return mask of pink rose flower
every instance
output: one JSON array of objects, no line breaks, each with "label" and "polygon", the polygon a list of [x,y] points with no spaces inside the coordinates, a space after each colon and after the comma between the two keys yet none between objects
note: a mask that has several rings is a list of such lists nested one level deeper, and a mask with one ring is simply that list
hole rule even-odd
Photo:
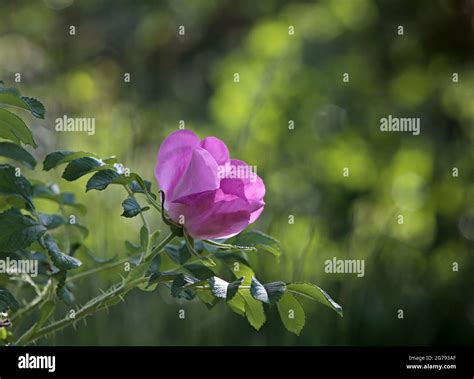
[{"label": "pink rose flower", "polygon": [[173,221],[179,223],[184,221],[184,226],[188,234],[196,239],[204,239],[230,237],[239,233],[258,218],[264,209],[265,186],[261,178],[243,161],[230,159],[228,150],[224,142],[215,137],[207,137],[201,141],[193,132],[186,130],[179,130],[169,135],[163,142],[158,153],[158,159],[155,171],[155,176],[161,189],[165,194],[165,208]]}]

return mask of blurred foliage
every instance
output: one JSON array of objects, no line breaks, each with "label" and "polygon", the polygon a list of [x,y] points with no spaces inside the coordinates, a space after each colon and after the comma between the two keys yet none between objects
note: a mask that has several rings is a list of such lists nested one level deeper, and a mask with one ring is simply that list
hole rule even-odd
[{"label": "blurred foliage", "polygon": [[[474,224],[474,84],[473,45],[474,3],[470,0],[391,1],[387,0],[255,1],[143,1],[3,0],[0,6],[0,78],[43,101],[48,111],[45,121],[31,120],[39,147],[34,154],[41,161],[47,151],[61,149],[93,151],[100,155],[125,157],[126,164],[152,179],[158,146],[167,134],[178,128],[180,120],[201,136],[216,135],[227,143],[233,156],[256,166],[267,187],[266,208],[257,226],[280,239],[284,248],[280,266],[272,263],[273,257],[261,256],[256,263],[263,280],[316,281],[344,307],[345,317],[339,320],[330,311],[307,302],[307,328],[296,338],[271,319],[279,318],[276,308],[259,334],[246,325],[246,321],[224,308],[211,313],[199,302],[177,305],[164,292],[131,294],[122,305],[87,320],[88,327],[67,330],[42,343],[76,345],[238,345],[267,344],[292,345],[469,344],[474,338],[474,299],[472,291]],[[139,229],[138,221],[120,218],[122,198],[120,191],[111,189],[107,197],[97,193],[83,193],[84,183],[61,182],[62,190],[80,193],[79,201],[88,205],[89,212],[77,217],[91,228],[87,243],[98,257],[125,256],[123,240]],[[379,132],[379,119],[388,115],[421,118],[421,135]],[[96,135],[54,132],[54,120],[66,114],[70,117],[96,117]],[[324,273],[324,260],[333,258],[366,260],[365,277]],[[103,274],[97,283],[80,283],[92,292],[115,281],[117,274]],[[187,319],[178,319],[178,308],[187,308]],[[46,177],[59,182],[61,170]],[[405,319],[397,319],[397,309],[404,309]],[[397,35],[397,26],[404,25],[404,36]],[[22,75],[21,83],[13,83],[16,72]],[[350,82],[343,82],[342,73],[350,73]],[[69,35],[69,26],[76,26],[76,36]],[[124,83],[124,73],[131,74],[131,83]],[[459,83],[452,82],[452,73],[459,73]],[[459,272],[452,271],[452,262],[459,262]],[[185,26],[185,36],[178,35],[179,25]],[[345,167],[351,169],[348,178],[341,175]],[[403,226],[396,221],[399,214],[405,216]],[[288,120],[294,120],[294,130],[288,130]],[[453,166],[459,169],[459,177],[452,176]],[[295,224],[288,224],[288,215],[294,215]],[[234,73],[240,74],[240,82],[234,82]]]}]

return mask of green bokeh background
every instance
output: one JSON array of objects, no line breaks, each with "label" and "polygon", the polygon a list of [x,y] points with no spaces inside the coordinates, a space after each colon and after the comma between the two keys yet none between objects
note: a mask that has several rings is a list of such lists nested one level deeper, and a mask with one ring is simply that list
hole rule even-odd
[{"label": "green bokeh background", "polygon": [[[325,289],[344,309],[344,319],[317,303],[305,302],[306,327],[298,338],[285,330],[275,309],[268,309],[266,325],[258,332],[222,303],[210,312],[198,301],[189,302],[173,300],[165,289],[150,293],[135,291],[122,303],[87,320],[39,343],[55,345],[380,345],[471,344],[474,339],[473,255],[474,251],[474,58],[474,6],[472,1],[413,0],[235,1],[218,0],[129,1],[55,0],[27,1],[0,1],[0,76],[7,86],[16,86],[25,94],[42,100],[48,110],[45,121],[29,120],[40,148],[33,152],[40,162],[47,153],[57,149],[93,151],[101,156],[116,155],[127,166],[151,181],[160,142],[184,120],[186,127],[201,136],[215,135],[226,142],[233,156],[256,166],[267,187],[266,208],[255,227],[280,239],[284,252],[279,261],[269,255],[254,259],[261,281],[313,281]],[[70,184],[60,178],[62,169],[47,174],[38,170],[28,176],[60,183],[61,190],[77,192],[79,200],[88,206],[88,213],[76,217],[91,230],[86,243],[98,257],[125,256],[124,239],[138,240],[139,220],[120,218],[123,188],[84,192],[86,178]],[[421,117],[421,135],[379,132],[379,119],[390,114],[396,117]],[[96,117],[96,135],[54,132],[54,120],[66,114],[70,117]],[[75,293],[79,304],[118,280],[120,271],[113,271],[77,283]],[[330,259],[365,259],[365,277],[324,273],[324,261]],[[153,226],[161,227],[159,218],[148,215]],[[177,318],[180,309],[186,309],[186,320]],[[22,74],[22,83],[14,83],[15,72]],[[123,73],[131,74],[131,83],[124,83]],[[76,26],[76,36],[69,36],[69,26]],[[185,25],[185,36],[178,35],[178,26]],[[404,320],[397,319],[397,310],[404,309]],[[404,215],[404,225],[397,224],[397,215]],[[398,25],[404,26],[404,36],[397,35]],[[459,82],[453,84],[452,73],[459,73]],[[343,82],[343,72],[351,75],[348,83]],[[234,73],[240,73],[240,83],[234,83]],[[452,176],[453,166],[459,169],[459,177]],[[453,262],[459,263],[459,272],[452,271]],[[294,26],[295,35],[288,35],[288,26]],[[288,224],[288,215],[294,215],[295,224]],[[294,131],[288,128],[289,119],[294,121]],[[347,166],[350,176],[342,176]]]}]

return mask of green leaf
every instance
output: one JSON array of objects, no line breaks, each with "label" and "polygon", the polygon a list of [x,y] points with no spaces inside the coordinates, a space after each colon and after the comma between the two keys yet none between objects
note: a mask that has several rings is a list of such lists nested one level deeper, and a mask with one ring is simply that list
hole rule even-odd
[{"label": "green leaf", "polygon": [[7,110],[0,108],[0,137],[6,139],[10,140],[18,144],[22,143],[32,145],[30,146],[37,147],[36,143],[30,130],[24,122],[23,120],[13,113]]},{"label": "green leaf", "polygon": [[342,318],[343,314],[343,308],[338,304],[323,290],[317,286],[313,284],[309,283],[293,283],[287,285],[287,290],[298,295],[301,295],[311,299],[319,302],[323,304],[337,312]]},{"label": "green leaf", "polygon": [[286,288],[286,284],[280,281],[276,282],[269,283],[262,285],[254,276],[252,279],[250,291],[252,296],[256,299],[262,302],[269,304],[273,304],[279,300],[285,292]]},{"label": "green leaf", "polygon": [[252,277],[256,276],[255,275],[253,270],[248,266],[236,261],[229,261],[228,264],[229,269],[230,269],[237,279],[243,277],[244,279],[242,283],[242,285],[250,285],[252,281]]},{"label": "green leaf", "polygon": [[236,313],[243,317],[245,317],[245,301],[243,297],[240,293],[237,292],[233,298],[229,300],[227,300],[227,305]]},{"label": "green leaf", "polygon": [[172,271],[166,272],[157,272],[152,274],[149,279],[148,284],[149,286],[156,283],[159,283],[172,281],[182,274],[175,272],[177,271]]},{"label": "green leaf", "polygon": [[188,249],[186,245],[187,244],[182,244],[178,247],[177,247],[173,245],[169,245],[165,246],[164,250],[170,257],[174,262],[180,265],[181,265],[185,264],[187,260],[188,261],[191,256],[191,254]]},{"label": "green leaf", "polygon": [[[131,189],[133,193],[145,193],[145,191],[141,184],[136,180],[134,179],[131,183]],[[146,180],[143,180],[142,182],[149,193],[151,192],[151,182]]]},{"label": "green leaf", "polygon": [[222,279],[215,276],[213,276],[208,280],[211,291],[214,296],[218,298],[225,299],[226,299],[227,292],[228,282]]},{"label": "green leaf", "polygon": [[17,144],[9,142],[0,142],[0,155],[14,160],[22,164],[30,169],[34,169],[36,165],[36,161],[34,157],[26,150]]},{"label": "green leaf", "polygon": [[29,181],[25,177],[21,175],[17,176],[15,168],[9,165],[0,165],[0,194],[18,196],[22,198],[33,208],[32,197],[33,193],[33,189]]},{"label": "green leaf", "polygon": [[136,199],[132,197],[129,197],[122,202],[122,206],[124,210],[122,214],[123,217],[131,218],[134,217],[140,213],[146,211],[150,209],[149,207],[140,207]]},{"label": "green leaf", "polygon": [[89,157],[86,157],[73,160],[67,165],[62,175],[63,178],[69,181],[73,181],[87,174],[100,169],[104,169],[108,166],[103,165],[100,161],[94,158]]},{"label": "green leaf", "polygon": [[240,285],[241,285],[244,278],[242,277],[230,283],[220,278],[214,276],[209,278],[208,282],[212,293],[215,297],[219,298],[224,299],[228,301],[232,300],[237,293]]},{"label": "green leaf", "polygon": [[54,238],[49,235],[45,235],[42,241],[43,247],[47,250],[53,264],[59,269],[64,271],[77,268],[83,264],[79,260],[71,256],[64,254],[59,248]]},{"label": "green leaf", "polygon": [[90,157],[98,159],[99,157],[93,153],[85,152],[79,151],[81,152],[76,152],[65,150],[56,151],[51,153],[46,156],[43,162],[43,170],[48,171],[62,164],[67,163],[79,158]]},{"label": "green leaf", "polygon": [[241,233],[238,235],[227,240],[226,243],[228,244],[240,246],[245,247],[254,247],[259,250],[267,252],[277,257],[281,255],[281,249],[279,241],[274,238],[259,231],[252,230],[250,231]]},{"label": "green leaf", "polygon": [[6,312],[11,309],[13,311],[14,311],[18,310],[19,306],[18,302],[17,301],[14,297],[6,288],[0,287],[0,312]]},{"label": "green leaf", "polygon": [[295,298],[295,297],[288,292],[285,292],[277,304],[278,311],[281,319],[286,329],[295,334],[299,335],[305,324],[305,314],[304,310],[300,304]]},{"label": "green leaf", "polygon": [[110,169],[102,169],[96,173],[91,177],[87,183],[86,187],[86,191],[94,189],[99,190],[103,190],[109,186],[107,185],[114,184],[119,184],[123,185],[128,184],[132,182],[135,174],[131,174],[127,176],[120,174],[114,170]]},{"label": "green leaf", "polygon": [[262,327],[266,320],[266,317],[264,312],[263,305],[260,301],[255,300],[250,294],[249,292],[239,291],[239,293],[243,296],[245,303],[245,314],[248,321],[257,331]]},{"label": "green leaf", "polygon": [[65,304],[69,306],[73,304],[75,299],[74,296],[69,290],[66,285],[67,271],[61,271],[57,273],[56,272],[55,276],[58,280],[58,284],[56,288],[56,294]]},{"label": "green leaf", "polygon": [[93,189],[101,191],[108,187],[108,185],[114,183],[114,181],[120,178],[122,176],[114,170],[110,169],[105,169],[107,170],[102,170],[95,173],[88,181],[86,185],[86,192]]},{"label": "green leaf", "polygon": [[20,96],[19,90],[12,88],[8,88],[0,87],[0,104],[12,106],[26,110],[32,113],[33,117],[44,119],[45,109],[42,103],[37,100],[36,99],[24,96]]},{"label": "green leaf", "polygon": [[0,241],[1,251],[6,252],[13,252],[27,247],[37,240],[46,232],[46,228],[38,223],[30,217],[23,215],[19,210],[12,208],[0,214]]},{"label": "green leaf", "polygon": [[149,238],[148,230],[146,226],[142,226],[140,230],[140,240],[141,246],[144,252],[148,252]]},{"label": "green leaf", "polygon": [[241,285],[244,279],[244,277],[242,277],[228,284],[226,296],[226,300],[228,301],[232,300],[237,293],[240,285]]},{"label": "green leaf", "polygon": [[195,295],[193,291],[189,291],[188,287],[200,282],[200,280],[192,276],[185,274],[178,274],[172,283],[171,288],[171,295],[174,297],[179,297],[184,298],[188,300],[192,300]]},{"label": "green leaf", "polygon": [[219,299],[215,298],[209,289],[199,289],[196,293],[197,297],[210,309],[216,304],[217,304],[218,300]]},{"label": "green leaf", "polygon": [[188,264],[183,266],[185,270],[186,270],[192,274],[192,275],[200,280],[205,280],[210,278],[214,276],[215,275],[213,271],[207,267],[203,265],[199,264]]},{"label": "green leaf", "polygon": [[45,112],[45,108],[43,104],[38,100],[34,98],[23,96],[20,98],[28,105],[29,109],[34,117],[44,119]]}]

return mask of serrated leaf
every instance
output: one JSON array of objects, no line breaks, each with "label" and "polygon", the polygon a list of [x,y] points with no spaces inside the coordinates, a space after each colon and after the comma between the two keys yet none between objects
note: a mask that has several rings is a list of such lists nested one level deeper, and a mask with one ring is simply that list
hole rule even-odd
[{"label": "serrated leaf", "polygon": [[26,150],[17,144],[9,142],[0,142],[0,156],[6,157],[10,159],[14,160],[22,164],[30,169],[34,169],[36,165],[36,161],[34,157]]},{"label": "serrated leaf", "polygon": [[15,298],[6,288],[0,287],[0,312],[6,312],[10,310],[14,311],[18,310],[19,306],[18,302]]},{"label": "serrated leaf", "polygon": [[42,245],[47,251],[54,265],[61,270],[65,271],[77,268],[83,264],[79,260],[71,256],[64,254],[59,248],[56,242],[53,237],[49,235],[45,235],[42,241]]},{"label": "serrated leaf", "polygon": [[295,298],[295,297],[288,292],[285,292],[277,304],[278,311],[281,319],[286,329],[295,334],[299,335],[305,324],[305,314],[304,310],[300,304]]},{"label": "serrated leaf", "polygon": [[14,88],[10,88],[0,87],[0,104],[8,105],[26,110],[32,113],[33,117],[44,119],[45,109],[42,103],[36,99],[24,96],[20,96],[20,92]]},{"label": "serrated leaf", "polygon": [[10,140],[18,144],[22,143],[37,147],[36,143],[30,130],[27,126],[22,119],[13,113],[7,110],[0,108],[0,137],[6,139]]},{"label": "serrated leaf", "polygon": [[29,109],[33,116],[37,118],[44,119],[45,112],[45,108],[43,104],[38,100],[34,98],[23,96],[20,98],[28,105]]},{"label": "serrated leaf", "polygon": [[87,152],[77,152],[65,150],[60,150],[51,153],[46,156],[43,162],[43,170],[48,171],[62,164],[67,163],[79,158],[90,157],[98,159],[99,157],[93,153]]},{"label": "serrated leaf", "polygon": [[171,284],[171,295],[174,297],[180,297],[184,298],[191,301],[195,294],[193,291],[189,291],[188,287],[197,283],[201,281],[200,280],[192,276],[185,274],[178,274]]},{"label": "serrated leaf", "polygon": [[249,292],[239,291],[239,295],[240,293],[244,299],[245,303],[245,315],[249,323],[257,330],[258,330],[262,327],[266,320],[266,317],[264,312],[263,305],[260,301],[255,300],[250,294]]},{"label": "serrated leaf", "polygon": [[94,158],[89,157],[86,157],[73,160],[67,165],[62,175],[63,178],[69,181],[73,181],[87,174],[91,173],[100,169],[106,169],[107,166],[103,165],[100,161]]},{"label": "serrated leaf", "polygon": [[136,199],[132,197],[129,197],[122,202],[122,206],[124,210],[122,214],[123,217],[131,218],[134,217],[140,213],[146,211],[150,209],[149,207],[140,207]]},{"label": "serrated leaf", "polygon": [[289,291],[298,295],[301,295],[311,299],[319,302],[323,304],[337,312],[342,318],[343,314],[343,308],[338,304],[323,290],[319,287],[311,283],[292,283],[287,285],[288,291]]},{"label": "serrated leaf", "polygon": [[127,176],[120,174],[114,170],[110,169],[102,169],[95,173],[89,180],[86,185],[86,191],[94,189],[100,191],[105,189],[111,184],[118,184],[123,185],[128,184],[133,181],[134,173]]},{"label": "serrated leaf", "polygon": [[12,208],[0,214],[0,243],[1,251],[6,252],[14,252],[17,250],[23,249],[31,245],[35,241],[36,241],[46,232],[46,228],[31,218],[22,214],[19,210]]},{"label": "serrated leaf", "polygon": [[219,299],[215,298],[209,289],[200,289],[196,291],[196,293],[197,297],[206,305],[208,309],[209,309],[213,308],[217,303]]},{"label": "serrated leaf", "polygon": [[110,169],[105,169],[107,170],[102,170],[95,173],[88,181],[86,185],[86,192],[93,189],[101,191],[108,187],[108,185],[113,183],[117,179],[121,177],[119,173],[114,170]]},{"label": "serrated leaf", "polygon": [[22,198],[31,206],[33,206],[32,199],[33,191],[32,187],[30,183],[25,177],[21,175],[17,176],[15,168],[9,165],[0,165],[0,194],[7,195],[12,195],[17,196]]},{"label": "serrated leaf", "polygon": [[244,277],[242,277],[228,284],[226,296],[226,301],[228,301],[232,300],[237,293],[240,285],[241,285],[244,279]]},{"label": "serrated leaf", "polygon": [[187,264],[182,267],[194,276],[200,280],[205,280],[210,278],[215,275],[213,271],[207,267],[203,265],[199,264]]},{"label": "serrated leaf", "polygon": [[210,278],[209,278],[208,282],[212,293],[215,297],[223,299],[226,299],[227,292],[228,282],[222,279],[215,276],[214,276]]},{"label": "serrated leaf", "polygon": [[227,305],[236,313],[243,317],[245,317],[245,301],[243,297],[240,293],[237,292],[233,298],[229,300],[227,300]]},{"label": "serrated leaf", "polygon": [[242,283],[242,285],[250,285],[252,281],[252,277],[256,276],[255,275],[253,270],[248,266],[239,262],[235,261],[228,261],[227,263],[229,268],[236,278],[239,278],[243,277],[244,279]]},{"label": "serrated leaf", "polygon": [[238,235],[227,240],[226,243],[239,246],[246,247],[254,247],[261,251],[265,251],[277,257],[280,256],[281,252],[280,242],[274,238],[262,232],[253,230],[247,232],[243,232]]},{"label": "serrated leaf", "polygon": [[280,281],[268,283],[263,285],[254,277],[252,279],[250,291],[252,296],[256,299],[262,302],[269,304],[273,304],[279,300],[285,292],[286,288],[286,284]]}]

